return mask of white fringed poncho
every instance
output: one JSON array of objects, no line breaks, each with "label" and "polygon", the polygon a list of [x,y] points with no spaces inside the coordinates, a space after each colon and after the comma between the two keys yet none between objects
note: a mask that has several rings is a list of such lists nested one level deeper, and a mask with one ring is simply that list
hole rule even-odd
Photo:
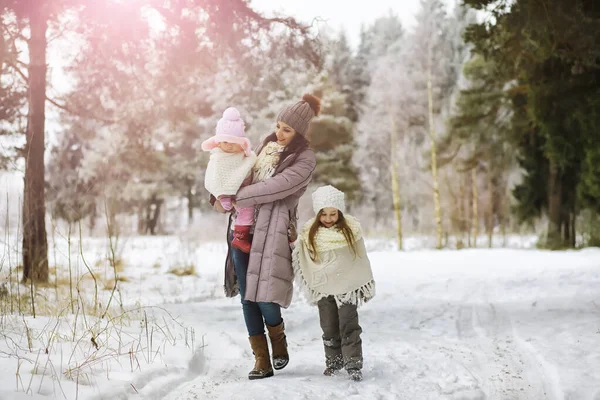
[{"label": "white fringed poncho", "polygon": [[308,234],[314,218],[310,220],[304,225],[300,236],[295,243],[292,258],[296,281],[311,304],[315,304],[322,298],[333,295],[339,308],[342,304],[353,304],[359,306],[373,298],[375,294],[375,284],[359,223],[353,216],[345,215],[346,220],[354,235],[355,240],[356,256],[348,245],[342,233],[334,227],[330,228],[320,227],[316,233],[315,240],[317,255],[315,261],[311,257],[308,242]]}]

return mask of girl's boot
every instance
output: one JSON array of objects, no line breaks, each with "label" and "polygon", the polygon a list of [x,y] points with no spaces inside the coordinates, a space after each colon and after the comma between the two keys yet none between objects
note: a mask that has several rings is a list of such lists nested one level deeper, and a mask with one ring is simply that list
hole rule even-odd
[{"label": "girl's boot", "polygon": [[233,235],[234,237],[231,243],[231,246],[240,250],[245,253],[249,253],[251,248],[251,244],[249,240],[250,226],[244,225],[235,225]]}]

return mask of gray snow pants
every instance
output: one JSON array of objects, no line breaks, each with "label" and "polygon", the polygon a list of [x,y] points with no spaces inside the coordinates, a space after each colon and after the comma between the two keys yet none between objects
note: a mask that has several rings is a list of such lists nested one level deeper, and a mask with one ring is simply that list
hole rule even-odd
[{"label": "gray snow pants", "polygon": [[347,369],[362,369],[363,364],[362,347],[362,341],[360,337],[362,330],[359,324],[357,309],[357,305],[345,304],[338,308],[333,295],[318,301],[320,324],[323,331],[323,338],[326,360],[326,367],[338,370],[343,368]]}]

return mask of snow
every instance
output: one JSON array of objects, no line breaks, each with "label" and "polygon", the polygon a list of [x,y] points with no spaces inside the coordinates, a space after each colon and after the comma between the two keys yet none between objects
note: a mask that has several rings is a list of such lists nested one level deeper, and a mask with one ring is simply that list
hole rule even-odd
[{"label": "snow", "polygon": [[[224,298],[222,288],[225,242],[200,242],[191,237],[164,236],[120,238],[118,253],[123,262],[119,285],[124,310],[120,310],[117,293],[107,319],[92,317],[93,283],[89,276],[81,280],[81,295],[85,300],[87,312],[71,313],[68,293],[59,288],[53,315],[23,318],[9,313],[4,299],[0,331],[0,399],[139,399],[451,399],[456,400],[505,399],[600,400],[600,249],[557,252],[522,249],[427,250],[412,244],[410,252],[394,252],[392,242],[372,239],[368,242],[378,293],[374,300],[359,310],[365,363],[363,383],[350,382],[345,371],[333,377],[323,376],[324,358],[317,309],[308,305],[298,292],[290,308],[284,311],[291,363],[272,378],[249,382],[246,374],[254,366],[238,298]],[[107,239],[83,238],[85,260],[103,283],[113,274],[106,264]],[[78,281],[87,271],[80,257],[78,239],[71,243],[73,273]],[[62,237],[56,245],[57,265],[67,266],[67,248]],[[167,271],[193,263],[196,275],[177,276]],[[101,308],[106,306],[110,290],[99,290]],[[55,289],[47,287],[45,294],[50,304]],[[99,350],[90,340],[95,337]]]}]

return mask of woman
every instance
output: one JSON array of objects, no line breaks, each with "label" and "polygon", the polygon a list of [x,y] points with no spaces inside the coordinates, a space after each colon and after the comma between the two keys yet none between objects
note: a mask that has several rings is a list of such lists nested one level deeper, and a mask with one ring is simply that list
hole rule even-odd
[{"label": "woman", "polygon": [[[228,231],[228,251],[225,269],[225,292],[228,297],[233,297],[239,292],[242,299],[242,308],[251,347],[255,357],[255,365],[249,374],[249,379],[260,379],[273,376],[273,369],[282,369],[288,364],[289,358],[283,320],[281,316],[281,307],[286,308],[290,305],[293,291],[293,270],[291,262],[291,250],[289,244],[296,239],[296,214],[298,202],[311,180],[316,164],[314,152],[310,149],[306,136],[311,120],[320,113],[320,99],[310,95],[304,95],[301,101],[285,108],[278,114],[276,131],[267,137],[256,152],[258,156],[252,171],[252,184],[243,187],[236,193],[235,208],[255,207],[255,222],[252,233],[235,232],[237,240],[247,240],[252,243],[249,254],[230,246],[234,236],[229,226]],[[269,334],[273,355],[273,365],[270,358],[268,345],[264,330],[265,323]],[[215,208],[224,213],[218,201],[212,198]]]}]

